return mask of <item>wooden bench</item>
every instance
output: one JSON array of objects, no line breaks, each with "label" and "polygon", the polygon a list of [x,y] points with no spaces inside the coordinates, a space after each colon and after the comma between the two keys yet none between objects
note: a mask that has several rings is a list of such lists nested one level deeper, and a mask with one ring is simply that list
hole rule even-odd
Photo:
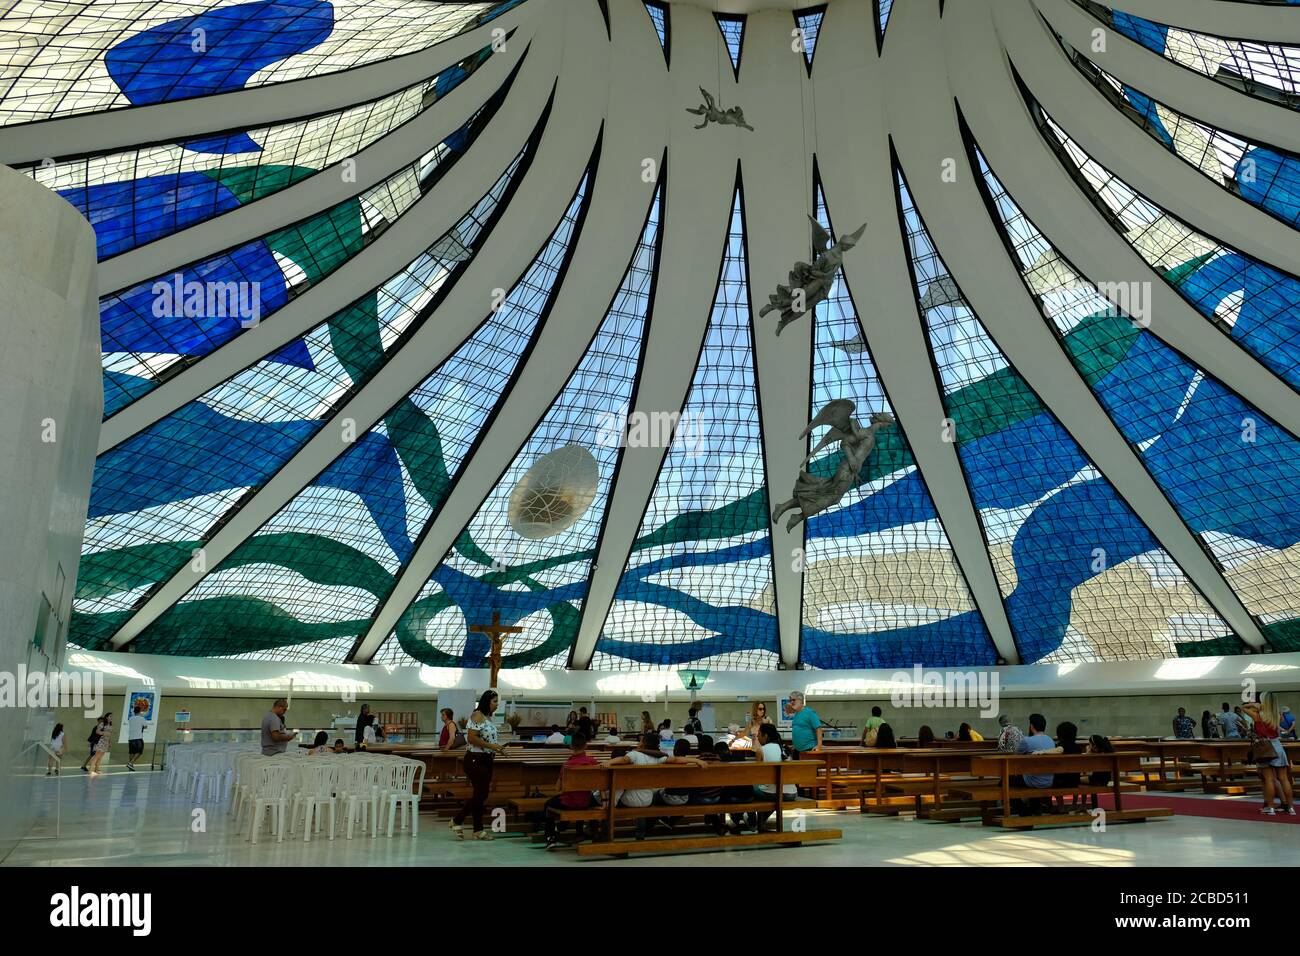
[{"label": "wooden bench", "polygon": [[[678,764],[594,766],[562,769],[560,787],[564,791],[600,791],[604,794],[603,806],[584,810],[564,810],[553,808],[547,812],[560,821],[604,823],[604,841],[578,845],[579,856],[604,855],[624,856],[642,852],[676,852],[760,845],[791,846],[842,838],[840,829],[811,829],[785,830],[784,817],[786,810],[812,808],[813,801],[784,801],[781,796],[782,787],[789,784],[808,786],[815,784],[820,764],[812,761],[780,762],[745,761],[709,763],[702,767]],[[774,812],[777,831],[723,836],[708,834],[699,836],[634,840],[618,839],[616,825],[620,821],[659,817],[700,817],[741,812]],[[656,805],[648,807],[616,807],[613,800],[617,791],[735,787],[759,785],[775,787],[771,800],[759,798],[743,803]]]},{"label": "wooden bench", "polygon": [[[975,784],[954,790],[986,805],[1001,803],[1002,814],[987,812],[983,815],[983,824],[1019,829],[1042,825],[1065,825],[1092,824],[1094,817],[1091,813],[1049,814],[1026,816],[1013,816],[1011,802],[1013,798],[1028,799],[1079,794],[1085,795],[1111,793],[1115,803],[1114,809],[1105,811],[1106,823],[1140,821],[1153,817],[1174,815],[1171,808],[1149,808],[1125,811],[1122,804],[1122,792],[1131,792],[1137,787],[1121,782],[1122,772],[1139,768],[1143,754],[1134,751],[1096,754],[1005,754],[972,756],[970,769],[973,776],[998,778],[995,782]],[[1012,776],[1078,773],[1082,775],[1100,771],[1110,772],[1111,784],[1104,786],[1080,783],[1074,786],[1040,788],[1012,785]]]}]

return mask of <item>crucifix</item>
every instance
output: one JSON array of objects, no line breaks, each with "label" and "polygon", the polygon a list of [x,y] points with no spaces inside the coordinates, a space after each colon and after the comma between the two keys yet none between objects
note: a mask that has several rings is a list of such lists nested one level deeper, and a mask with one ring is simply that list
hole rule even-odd
[{"label": "crucifix", "polygon": [[500,624],[500,615],[499,611],[494,611],[491,625],[470,625],[468,629],[471,633],[480,633],[488,636],[491,641],[491,651],[488,657],[491,670],[489,688],[494,690],[497,686],[497,679],[502,659],[501,652],[504,635],[523,632],[524,628],[517,626],[508,626]]}]

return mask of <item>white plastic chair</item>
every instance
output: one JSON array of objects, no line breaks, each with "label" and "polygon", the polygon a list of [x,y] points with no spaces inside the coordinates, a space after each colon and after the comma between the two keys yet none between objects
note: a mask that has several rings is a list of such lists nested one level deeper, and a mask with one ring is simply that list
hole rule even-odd
[{"label": "white plastic chair", "polygon": [[371,824],[376,815],[377,789],[382,770],[379,763],[357,756],[351,756],[343,762],[337,792],[339,799],[343,801],[347,839],[352,840],[354,825],[360,823],[363,835]]},{"label": "white plastic chair", "polygon": [[276,760],[269,760],[256,767],[256,779],[251,797],[252,815],[249,837],[252,844],[256,844],[263,817],[263,810],[269,810],[272,814],[272,821],[277,837],[277,842],[283,842],[286,817],[288,813],[288,790],[291,767],[284,762]]},{"label": "white plastic chair", "polygon": [[412,837],[418,834],[419,803],[422,790],[425,765],[420,761],[402,759],[392,766],[389,786],[381,797],[384,803],[387,817],[387,837],[392,838],[394,831],[394,823],[400,809],[402,816],[402,823],[400,829],[405,830],[408,824],[408,814]]},{"label": "white plastic chair", "polygon": [[199,802],[208,797],[220,799],[226,770],[226,762],[222,752],[215,750],[204,752],[199,758],[197,768],[192,775],[191,796]]},{"label": "white plastic chair", "polygon": [[236,755],[233,760],[234,776],[231,787],[231,804],[230,811],[238,820],[252,791],[255,780],[254,768],[260,762],[266,760],[258,751],[242,752]]},{"label": "white plastic chair", "polygon": [[333,840],[336,820],[336,802],[335,789],[340,770],[339,762],[323,758],[296,762],[297,781],[293,801],[291,832],[296,824],[299,808],[303,811],[304,841],[310,842],[314,816],[315,828],[319,834],[324,808],[329,808],[329,839]]}]

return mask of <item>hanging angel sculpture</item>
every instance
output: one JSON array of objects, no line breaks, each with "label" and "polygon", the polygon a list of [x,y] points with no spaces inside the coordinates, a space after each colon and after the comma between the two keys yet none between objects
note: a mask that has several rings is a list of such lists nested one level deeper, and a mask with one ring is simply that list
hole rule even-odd
[{"label": "hanging angel sculpture", "polygon": [[693,128],[698,129],[704,129],[711,121],[720,125],[734,125],[753,132],[753,127],[746,123],[741,107],[735,106],[725,110],[718,108],[712,95],[701,86],[700,91],[705,99],[702,106],[698,108],[687,108],[686,112],[703,117],[702,122]]},{"label": "hanging angel sculpture", "polygon": [[861,469],[876,445],[876,432],[895,423],[893,416],[887,413],[876,413],[871,416],[871,426],[864,428],[852,415],[856,405],[848,399],[838,399],[827,403],[799,436],[799,440],[804,440],[817,428],[823,425],[832,426],[803,462],[804,466],[828,444],[839,440],[841,456],[835,470],[830,476],[816,476],[801,467],[791,498],[776,507],[771,517],[774,523],[787,511],[794,511],[786,525],[786,530],[837,504],[846,493],[858,484]]},{"label": "hanging angel sculpture", "polygon": [[854,232],[836,239],[814,219],[809,217],[812,224],[812,240],[815,256],[813,263],[796,262],[789,274],[789,285],[778,285],[777,292],[769,296],[769,303],[760,310],[760,318],[772,311],[781,311],[776,331],[778,336],[783,328],[795,319],[813,310],[815,306],[829,297],[835,275],[842,265],[845,252],[854,247],[865,231],[866,222]]}]

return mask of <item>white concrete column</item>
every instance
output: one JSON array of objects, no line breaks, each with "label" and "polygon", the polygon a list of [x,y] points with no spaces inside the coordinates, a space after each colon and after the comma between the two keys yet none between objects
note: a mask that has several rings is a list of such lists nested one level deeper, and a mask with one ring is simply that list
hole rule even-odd
[{"label": "white concrete column", "polygon": [[[103,404],[96,283],[96,246],[92,228],[69,203],[27,177],[0,165],[0,671],[45,670],[61,663],[77,573]],[[53,711],[0,705],[0,858],[31,824],[38,780],[32,772],[44,763],[44,754],[21,753],[31,739],[48,740]],[[67,728],[69,741],[85,739],[86,732],[80,725]],[[33,644],[39,627],[42,631],[40,650]],[[45,600],[50,612],[40,613]]]}]

